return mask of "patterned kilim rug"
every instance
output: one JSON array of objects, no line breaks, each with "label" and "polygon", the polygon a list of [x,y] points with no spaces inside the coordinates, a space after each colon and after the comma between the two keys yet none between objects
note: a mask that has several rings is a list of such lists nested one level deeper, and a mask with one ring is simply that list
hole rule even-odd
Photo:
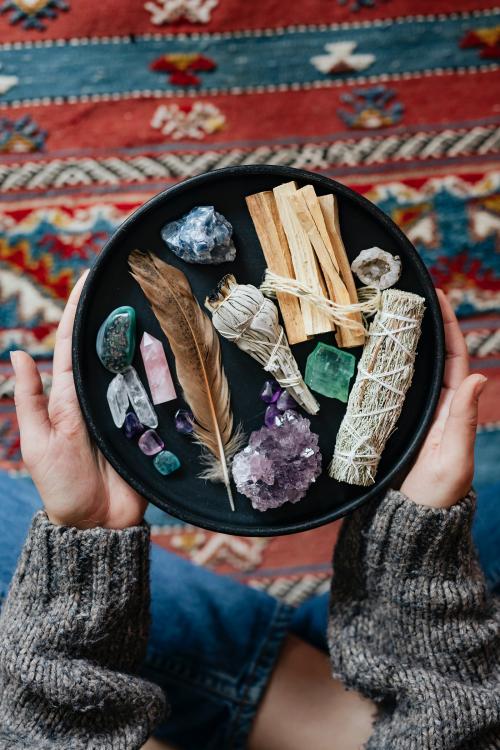
[{"label": "patterned kilim rug", "polygon": [[[439,286],[446,290],[461,317],[474,368],[490,377],[482,405],[478,455],[477,487],[489,492],[499,481],[497,468],[500,445],[500,228],[499,113],[500,13],[489,0],[307,0],[300,2],[221,0],[3,0],[0,9],[0,469],[22,474],[8,350],[22,346],[37,357],[49,387],[54,332],[71,285],[123,219],[152,194],[185,177],[222,166],[249,163],[284,164],[321,171],[362,192],[392,216],[417,246]],[[292,537],[267,540],[231,538],[190,528],[151,509],[156,543],[294,602],[326,588],[335,526]]]}]

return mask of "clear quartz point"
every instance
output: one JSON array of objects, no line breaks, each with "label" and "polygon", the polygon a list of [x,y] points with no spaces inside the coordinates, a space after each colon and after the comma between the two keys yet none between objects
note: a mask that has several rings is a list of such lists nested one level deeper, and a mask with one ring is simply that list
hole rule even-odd
[{"label": "clear quartz point", "polygon": [[107,400],[114,423],[119,429],[124,423],[129,403],[129,397],[123,374],[117,374],[111,381],[107,390]]},{"label": "clear quartz point", "polygon": [[138,419],[142,424],[152,428],[158,427],[158,418],[147,393],[134,367],[130,366],[122,372],[130,403],[135,412]]}]

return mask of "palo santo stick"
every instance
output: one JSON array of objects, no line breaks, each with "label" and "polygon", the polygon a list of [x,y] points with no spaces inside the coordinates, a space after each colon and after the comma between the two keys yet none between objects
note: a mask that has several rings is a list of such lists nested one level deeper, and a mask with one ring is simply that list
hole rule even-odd
[{"label": "palo santo stick", "polygon": [[[269,269],[278,275],[294,278],[294,270],[286,237],[281,224],[274,196],[272,191],[266,191],[245,197],[246,202]],[[307,339],[299,301],[296,297],[279,292],[277,296],[289,344],[299,343]]]},{"label": "palo santo stick", "polygon": [[[322,295],[322,286],[316,263],[315,255],[308,236],[298,220],[288,199],[292,195],[297,191],[295,182],[288,182],[277,187],[273,190],[279,214],[288,242],[296,279],[305,283],[317,293]],[[308,336],[333,331],[332,321],[320,310],[301,300],[301,307],[305,331]]]},{"label": "palo santo stick", "polygon": [[[331,243],[339,268],[340,275],[349,294],[351,304],[356,304],[358,300],[356,287],[351,270],[349,260],[341,236],[337,203],[334,195],[331,194],[323,196],[319,196],[318,199]],[[344,344],[344,346],[354,346],[363,345],[365,341],[364,333],[355,331],[350,331],[355,337],[355,343]],[[353,313],[351,317],[358,322],[361,322],[361,313]]]},{"label": "palo santo stick", "polygon": [[[294,195],[290,196],[289,200],[302,226],[307,233],[315,251],[326,282],[328,297],[337,304],[350,305],[350,296],[343,282],[338,273],[333,261],[334,254],[329,241],[330,248],[326,246],[314,221],[304,195],[301,191],[297,191]],[[338,346],[356,346],[359,338],[355,331],[348,328],[339,327],[336,336]]]},{"label": "palo santo stick", "polygon": [[[320,204],[312,185],[307,185],[297,193],[308,216],[306,217],[303,211],[299,217],[310,238],[319,260],[323,273],[330,281],[328,292],[331,299],[339,304],[352,304],[351,297],[345,285],[338,272],[338,262],[327,229]],[[355,329],[342,326],[337,332],[336,337],[338,345],[344,347],[353,347],[364,343],[364,332],[363,328]],[[360,314],[353,314],[349,317],[361,324]],[[358,302],[356,294],[354,304]],[[307,227],[304,222],[308,223]]]},{"label": "palo santo stick", "polygon": [[325,245],[332,256],[332,260],[337,271],[339,271],[339,265],[328,232],[323,215],[322,209],[314,188],[312,185],[307,185],[297,191],[303,196],[308,207],[313,220]]}]

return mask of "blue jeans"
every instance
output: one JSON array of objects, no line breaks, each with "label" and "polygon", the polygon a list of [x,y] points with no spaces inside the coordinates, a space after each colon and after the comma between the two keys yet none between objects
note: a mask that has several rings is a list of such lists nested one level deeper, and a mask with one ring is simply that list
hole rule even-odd
[{"label": "blue jeans", "polygon": [[[144,675],[164,688],[172,707],[171,718],[157,731],[157,736],[168,740],[182,750],[243,750],[260,701],[279,654],[284,639],[288,633],[293,633],[320,649],[326,650],[327,595],[314,597],[296,610],[263,593],[247,587],[227,577],[214,574],[154,545],[152,549],[152,625]],[[33,514],[41,507],[40,500],[30,480],[13,480],[0,473],[0,602],[5,596]],[[475,539],[488,582],[492,589],[500,590],[500,485],[493,485],[481,494],[475,525]]]}]

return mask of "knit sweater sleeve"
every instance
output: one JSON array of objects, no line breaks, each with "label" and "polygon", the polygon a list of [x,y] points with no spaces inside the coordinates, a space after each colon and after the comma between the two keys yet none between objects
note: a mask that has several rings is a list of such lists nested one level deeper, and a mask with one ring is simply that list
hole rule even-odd
[{"label": "knit sweater sleeve", "polygon": [[146,525],[121,531],[98,529],[84,531],[51,525],[44,513],[38,513],[35,517],[0,618],[0,750],[38,749],[43,750],[133,750],[141,747],[165,712],[165,698],[160,689],[137,676],[136,671],[145,652],[149,614],[149,531]]},{"label": "knit sweater sleeve", "polygon": [[425,508],[415,504],[399,492],[390,491],[380,505],[360,508],[345,523],[335,550],[329,630],[329,644],[334,671],[347,687],[356,689],[379,704],[379,714],[366,750],[498,750],[500,746],[500,608],[498,599],[488,596],[483,576],[476,559],[471,538],[471,529],[475,500],[471,495],[449,510]]}]

